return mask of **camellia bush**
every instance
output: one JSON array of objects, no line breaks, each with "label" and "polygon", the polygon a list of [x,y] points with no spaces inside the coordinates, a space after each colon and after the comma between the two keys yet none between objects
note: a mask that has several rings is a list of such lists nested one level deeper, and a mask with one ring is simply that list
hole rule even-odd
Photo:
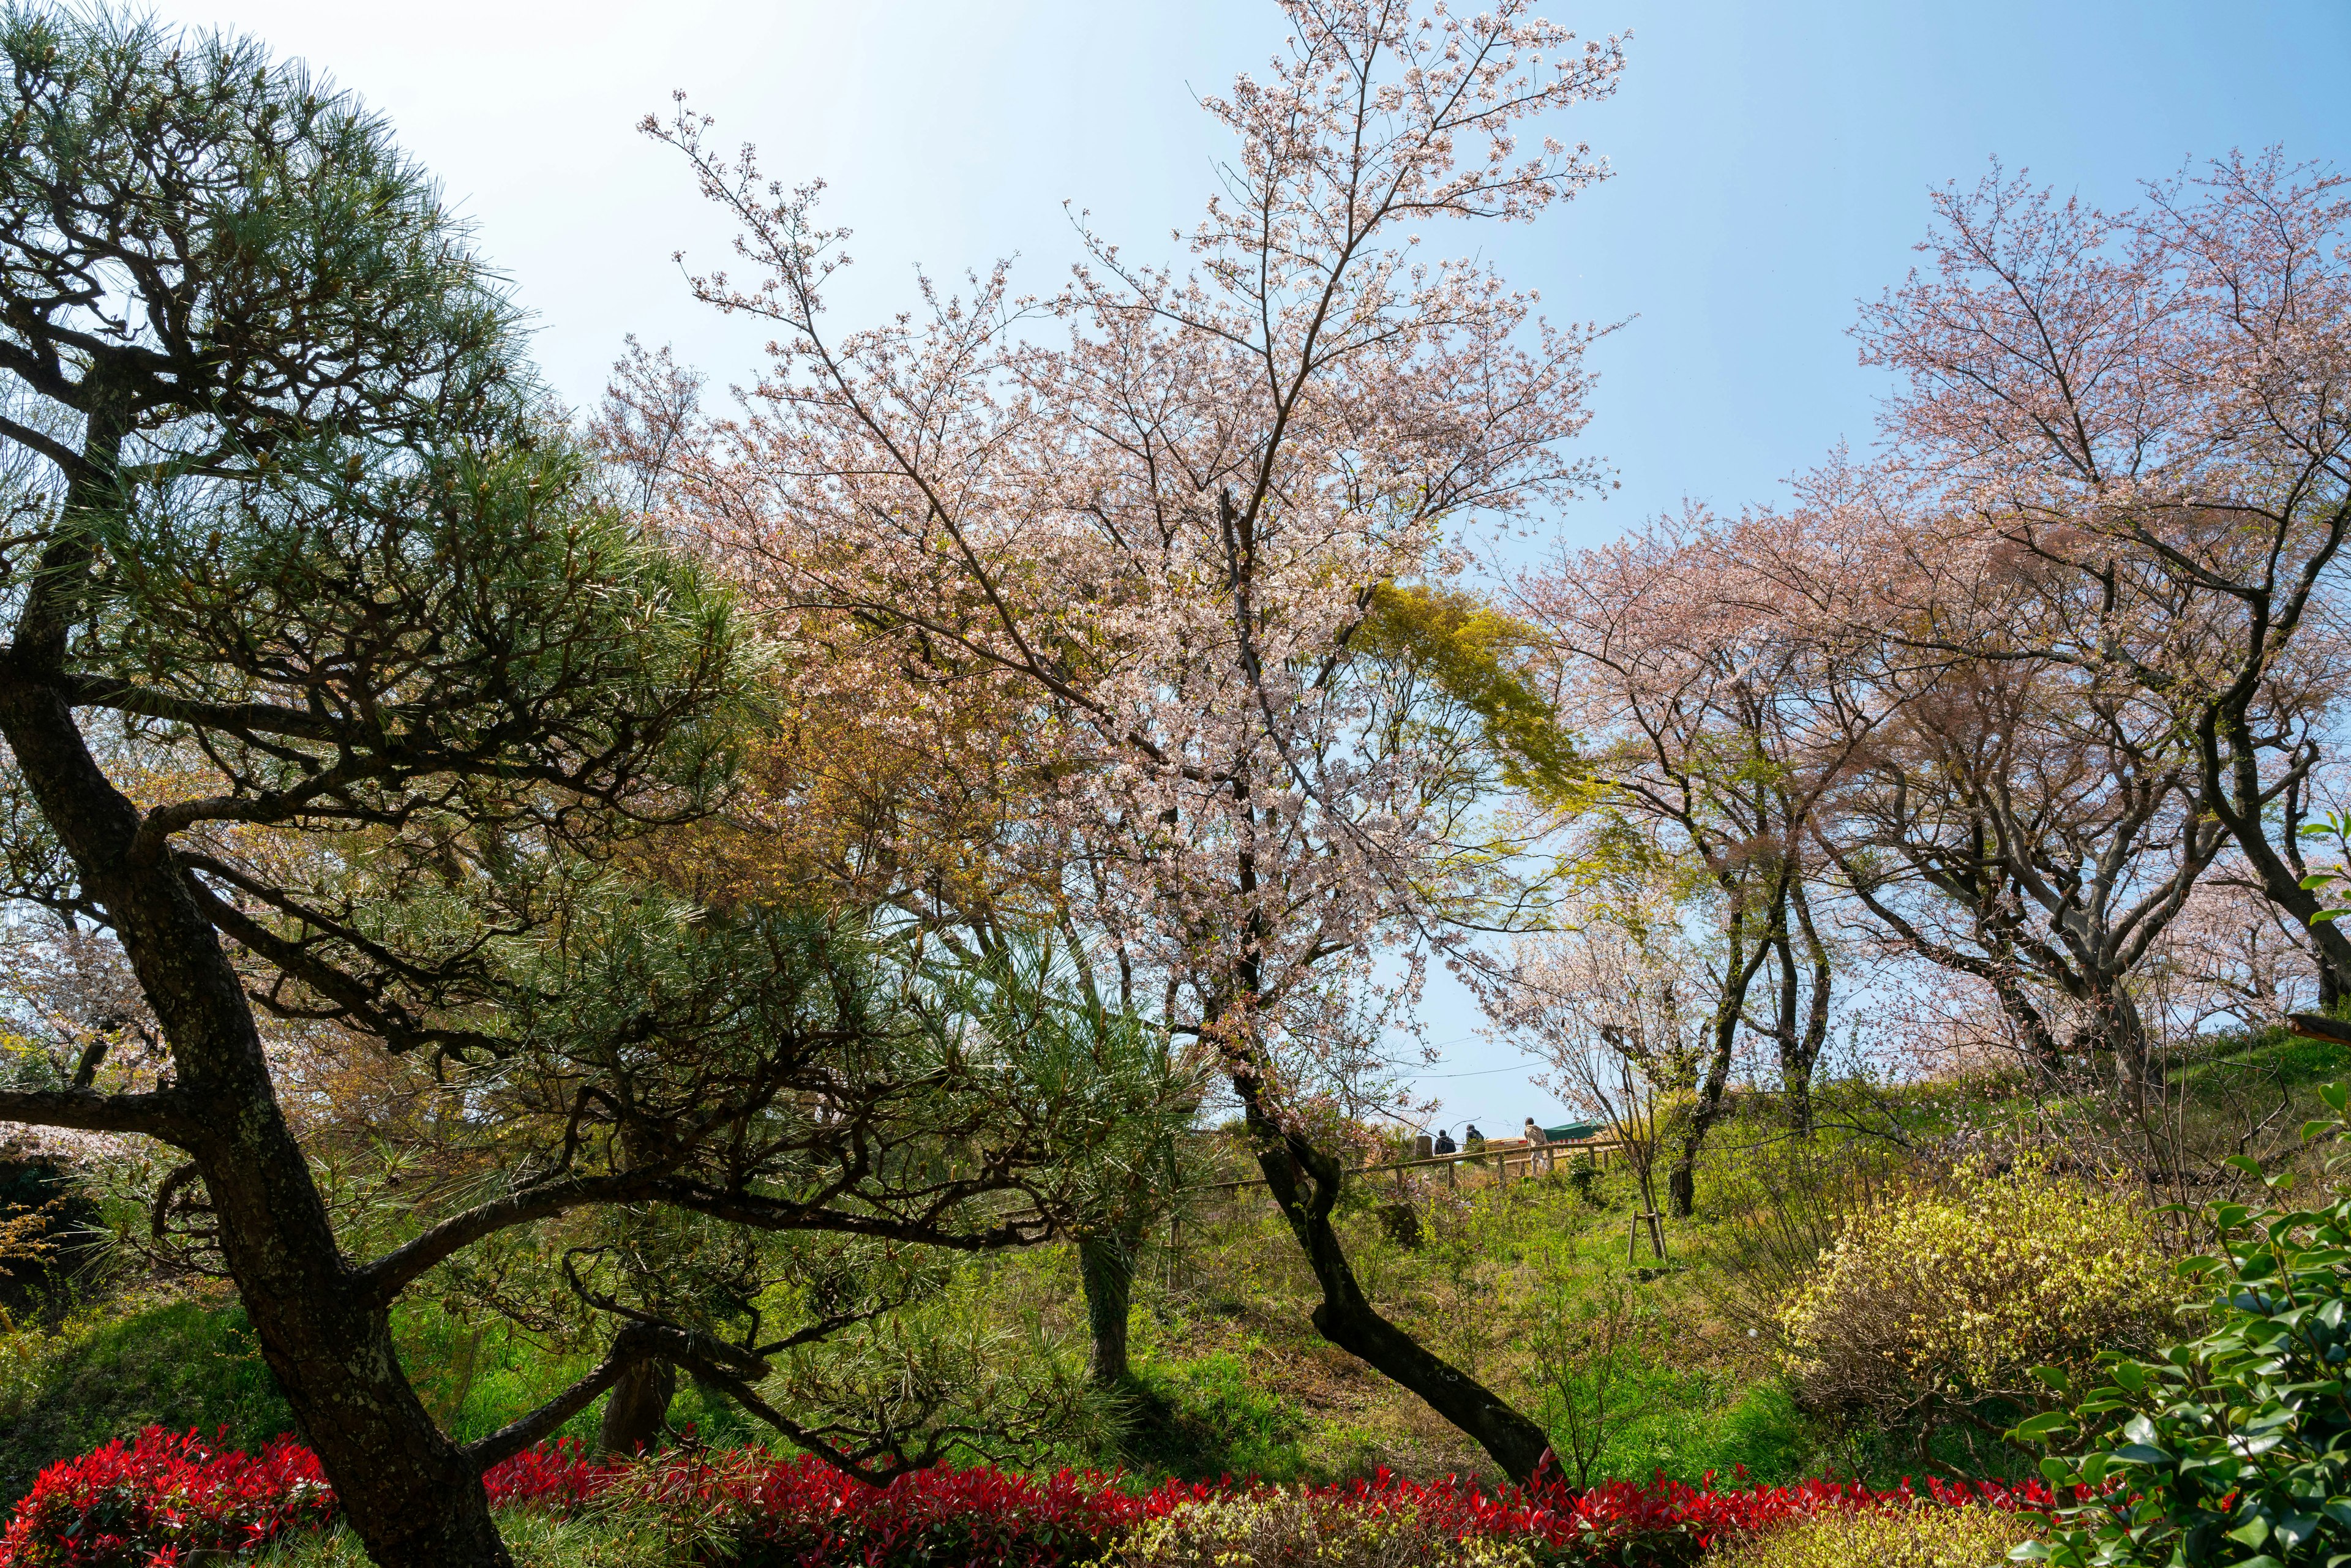
[{"label": "camellia bush", "polygon": [[[2145,1563],[2277,1568],[2351,1563],[2351,1197],[2343,1186],[2348,1155],[2336,1152],[2324,1167],[2334,1196],[2307,1209],[2283,1205],[2294,1180],[2241,1162],[2280,1197],[2282,1207],[2219,1206],[2210,1212],[2219,1248],[2182,1266],[2211,1287],[2201,1310],[2206,1332],[2148,1360],[2114,1354],[2103,1362],[2105,1382],[2065,1410],[2023,1422],[2019,1434],[2072,1450],[2045,1458],[2042,1471],[2056,1487],[2087,1489],[2099,1499],[2064,1513],[2048,1541],[2020,1547],[2021,1555],[2064,1568]],[[2351,1090],[2339,1083],[2321,1091],[2335,1117],[2304,1125],[2304,1143],[2341,1145]],[[2075,1385],[2052,1367],[2052,1386],[2071,1394]]]},{"label": "camellia bush", "polygon": [[1994,1437],[2049,1402],[2049,1388],[2033,1370],[2050,1364],[2085,1373],[2105,1350],[2149,1350],[2173,1330],[2179,1291],[2151,1216],[2144,1207],[2091,1186],[2057,1179],[2037,1163],[2022,1160],[2004,1171],[1963,1165],[1947,1187],[1920,1187],[1855,1214],[1813,1274],[1782,1306],[1779,1324],[1802,1401],[1824,1414],[1928,1428],[1958,1421]]}]

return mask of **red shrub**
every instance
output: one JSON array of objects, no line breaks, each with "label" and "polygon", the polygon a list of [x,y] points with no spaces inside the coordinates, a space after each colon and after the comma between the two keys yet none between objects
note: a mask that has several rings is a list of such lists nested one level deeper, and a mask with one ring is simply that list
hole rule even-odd
[{"label": "red shrub", "polygon": [[0,1539],[0,1563],[23,1568],[170,1568],[201,1549],[237,1551],[256,1547],[284,1530],[321,1526],[332,1519],[336,1505],[313,1453],[281,1437],[254,1458],[238,1451],[214,1452],[193,1431],[181,1436],[150,1427],[128,1446],[118,1440],[84,1456],[52,1466],[39,1475]]},{"label": "red shrub", "polygon": [[1103,1476],[1066,1471],[1040,1479],[986,1469],[935,1469],[904,1474],[881,1489],[863,1485],[805,1455],[786,1459],[747,1449],[701,1460],[685,1459],[635,1470],[626,1484],[665,1507],[727,1520],[738,1532],[743,1568],[811,1568],[836,1563],[872,1568],[906,1563],[968,1564],[973,1568],[1051,1568],[1096,1557],[1129,1525],[1169,1505],[1156,1493],[1139,1498]]},{"label": "red shrub", "polygon": [[1907,1480],[1898,1488],[1876,1493],[1857,1484],[1815,1479],[1783,1487],[1754,1486],[1716,1490],[1711,1474],[1698,1489],[1659,1476],[1646,1487],[1617,1480],[1593,1487],[1553,1512],[1534,1510],[1520,1497],[1529,1512],[1515,1521],[1521,1534],[1537,1537],[1566,1560],[1590,1563],[1674,1564],[1690,1562],[1720,1542],[1744,1537],[1814,1514],[1929,1500],[1949,1506],[1977,1505],[2012,1511],[2049,1507],[2049,1490],[2038,1480],[2018,1489],[1993,1482],[1954,1484],[1929,1479],[1922,1494]]},{"label": "red shrub", "polygon": [[[1816,1513],[1930,1500],[1949,1506],[1979,1503],[2011,1511],[2049,1506],[2048,1490],[2038,1480],[2018,1490],[1986,1481],[1971,1487],[1929,1480],[1922,1494],[1908,1484],[1879,1493],[1854,1484],[1818,1479],[1784,1487],[1746,1486],[1723,1490],[1670,1481],[1660,1475],[1646,1485],[1625,1481],[1605,1482],[1580,1494],[1554,1482],[1487,1490],[1455,1477],[1417,1483],[1381,1471],[1374,1479],[1301,1490],[1370,1511],[1416,1511],[1451,1537],[1513,1539],[1540,1546],[1550,1559],[1562,1563],[1666,1565],[1690,1563],[1718,1543]],[[1149,1516],[1216,1489],[1162,1488],[1144,1500]]]},{"label": "red shrub", "polygon": [[[1065,1471],[1045,1478],[942,1468],[910,1473],[880,1489],[854,1482],[812,1458],[740,1450],[610,1467],[590,1460],[578,1442],[569,1439],[504,1460],[484,1477],[492,1503],[565,1514],[617,1488],[616,1503],[640,1502],[716,1524],[739,1542],[741,1568],[883,1568],[950,1563],[968,1568],[1057,1568],[1094,1559],[1133,1525],[1194,1501],[1260,1487],[1169,1483],[1138,1496],[1107,1475]],[[211,1450],[196,1437],[148,1429],[128,1447],[120,1442],[45,1469],[0,1539],[4,1568],[172,1568],[200,1549],[250,1551],[285,1530],[321,1527],[333,1520],[337,1504],[312,1453],[282,1438],[256,1457]],[[1714,1544],[1817,1513],[1920,1500],[1908,1484],[1886,1493],[1823,1479],[1785,1487],[1695,1488],[1658,1478],[1647,1485],[1612,1481],[1579,1494],[1553,1483],[1489,1490],[1453,1477],[1423,1484],[1382,1472],[1374,1479],[1302,1490],[1370,1513],[1414,1510],[1449,1535],[1523,1540],[1559,1563],[1667,1565],[1691,1563]],[[1928,1481],[1923,1497],[1948,1505],[1973,1503],[2007,1510],[2049,1508],[2047,1488]]]},{"label": "red shrub", "polygon": [[483,1479],[492,1507],[517,1506],[552,1514],[569,1514],[602,1490],[618,1468],[589,1459],[584,1445],[575,1438],[565,1438],[519,1453],[488,1469]]}]

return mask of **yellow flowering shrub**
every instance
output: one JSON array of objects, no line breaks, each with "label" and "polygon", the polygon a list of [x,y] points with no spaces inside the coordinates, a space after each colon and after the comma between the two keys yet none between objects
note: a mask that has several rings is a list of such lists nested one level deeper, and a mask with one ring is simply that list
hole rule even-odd
[{"label": "yellow flowering shrub", "polygon": [[1102,1568],[1536,1568],[1529,1548],[1515,1542],[1488,1538],[1456,1539],[1413,1510],[1376,1511],[1348,1504],[1343,1499],[1271,1491],[1191,1503],[1138,1527],[1103,1562]]},{"label": "yellow flowering shrub", "polygon": [[1960,1507],[1893,1508],[1823,1513],[1764,1535],[1708,1562],[1711,1568],[2004,1568],[2010,1548],[2038,1534],[2037,1521],[1983,1505]]},{"label": "yellow flowering shrub", "polygon": [[2149,1348],[2170,1328],[2179,1295],[2155,1222],[2143,1207],[2110,1193],[2055,1177],[2038,1163],[2022,1162],[2004,1173],[1964,1166],[1948,1186],[1913,1188],[1849,1219],[1838,1239],[1780,1308],[1780,1327],[1803,1404],[1821,1412],[1932,1423],[1958,1414],[1996,1429],[2009,1424],[2044,1392],[2030,1369],[2046,1364],[2085,1369],[2100,1350]]}]

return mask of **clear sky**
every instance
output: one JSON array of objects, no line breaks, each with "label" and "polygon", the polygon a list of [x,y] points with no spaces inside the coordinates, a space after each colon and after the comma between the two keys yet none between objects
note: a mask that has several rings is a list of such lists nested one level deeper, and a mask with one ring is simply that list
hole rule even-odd
[{"label": "clear sky", "polygon": [[[2115,204],[2189,158],[2282,142],[2293,156],[2351,164],[2339,86],[2351,63],[2351,0],[2189,5],[2179,0],[1559,0],[1547,13],[1588,36],[1632,33],[1623,89],[1563,126],[1612,160],[1616,177],[1538,224],[1476,237],[1557,319],[1630,320],[1604,344],[1588,449],[1614,465],[1623,488],[1549,521],[1562,540],[1592,543],[1688,496],[1730,508],[1761,498],[1840,439],[1867,444],[1876,387],[1844,335],[1857,300],[1900,278],[1927,222],[1929,186],[1979,179],[1991,155],[2093,202]],[[501,0],[167,0],[165,19],[249,31],[355,89],[389,114],[404,143],[436,172],[539,322],[538,354],[552,382],[576,403],[592,400],[626,333],[674,348],[725,385],[758,365],[761,335],[692,304],[670,256],[723,265],[728,231],[705,212],[676,159],[632,130],[679,89],[788,183],[826,179],[830,220],[852,225],[857,267],[830,291],[843,325],[900,308],[916,262],[947,277],[1014,253],[1032,287],[1048,287],[1073,255],[1064,201],[1143,253],[1196,217],[1221,141],[1193,98],[1264,63],[1286,32],[1271,0],[672,0],[661,5]],[[1423,1086],[1490,1133],[1558,1113],[1441,987],[1432,998],[1428,1036],[1447,1050]]]}]

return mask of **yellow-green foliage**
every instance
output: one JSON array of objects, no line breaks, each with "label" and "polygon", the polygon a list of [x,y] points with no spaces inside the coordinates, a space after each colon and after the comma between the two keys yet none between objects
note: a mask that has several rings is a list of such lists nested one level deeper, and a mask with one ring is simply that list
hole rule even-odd
[{"label": "yellow-green foliage", "polygon": [[[499,1530],[517,1568],[692,1568],[710,1561],[708,1555],[661,1531],[614,1518],[557,1519],[525,1510],[503,1510],[496,1518]],[[340,1524],[326,1531],[284,1535],[250,1561],[253,1568],[371,1568],[371,1561],[356,1535]]]},{"label": "yellow-green foliage", "polygon": [[1499,759],[1504,781],[1551,806],[1583,805],[1589,793],[1589,775],[1548,702],[1535,690],[1518,663],[1533,631],[1468,594],[1388,584],[1378,591],[1353,644],[1358,653],[1408,661],[1432,685],[1477,716]]},{"label": "yellow-green foliage", "polygon": [[1723,1556],[1708,1560],[1722,1568],[2002,1568],[2011,1547],[2037,1534],[2035,1521],[1987,1507],[1974,1506],[1870,1510],[1822,1515],[1767,1534]]},{"label": "yellow-green foliage", "polygon": [[1335,1500],[1278,1490],[1251,1497],[1193,1503],[1139,1528],[1104,1560],[1105,1568],[1534,1568],[1527,1548],[1515,1542],[1452,1539],[1412,1511],[1374,1515]]},{"label": "yellow-green foliage", "polygon": [[1914,1189],[1852,1218],[1813,1276],[1785,1301],[1779,1317],[1794,1370],[1815,1407],[1907,1414],[1993,1400],[2031,1401],[2040,1388],[2030,1369],[2047,1363],[2084,1369],[2100,1350],[2147,1347],[2169,1327],[2178,1292],[2153,1221],[2142,1207],[2116,1196],[2054,1177],[2036,1163],[2023,1162],[2003,1175],[1963,1167],[1947,1187]]}]

